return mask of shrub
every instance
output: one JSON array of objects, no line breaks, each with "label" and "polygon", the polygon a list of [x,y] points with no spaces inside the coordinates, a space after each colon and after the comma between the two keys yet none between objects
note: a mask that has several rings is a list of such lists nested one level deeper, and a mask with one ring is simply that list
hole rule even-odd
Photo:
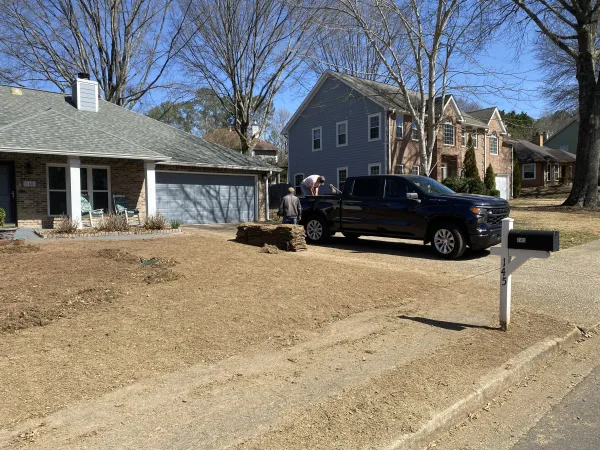
[{"label": "shrub", "polygon": [[68,217],[64,215],[60,217],[58,224],[55,227],[55,232],[63,234],[72,234],[77,231],[79,226],[79,222]]},{"label": "shrub", "polygon": [[167,228],[168,221],[167,221],[166,217],[159,213],[148,216],[145,221],[144,228],[151,230],[162,230]]},{"label": "shrub", "polygon": [[521,189],[521,173],[519,164],[517,154],[515,150],[513,150],[513,195],[515,198],[519,197]]},{"label": "shrub", "polygon": [[470,178],[448,177],[442,183],[454,191],[458,193],[483,194],[484,196],[487,192],[487,191],[482,181],[478,178]]},{"label": "shrub", "polygon": [[116,231],[128,231],[130,227],[128,223],[126,215],[124,214],[116,215],[118,214],[109,214],[104,216],[104,217],[100,224],[96,228],[101,231],[105,231],[109,232]]},{"label": "shrub", "polygon": [[0,208],[0,227],[4,226],[5,225],[6,213],[4,209],[2,208]]},{"label": "shrub", "polygon": [[488,191],[487,195],[496,197],[500,197],[500,191],[496,189],[493,189]]},{"label": "shrub", "polygon": [[480,179],[479,174],[477,166],[476,155],[471,136],[469,135],[467,143],[467,149],[464,156],[463,165],[465,178],[473,178]]},{"label": "shrub", "polygon": [[443,183],[444,185],[456,192],[465,192],[465,188],[466,180],[465,178],[455,177],[449,177],[445,179],[444,178]]},{"label": "shrub", "polygon": [[487,169],[484,179],[484,184],[489,193],[490,192],[497,189],[496,188],[495,175],[492,165],[490,164]]},{"label": "shrub", "polygon": [[174,219],[170,221],[170,225],[172,229],[179,229],[181,222],[179,220],[175,219]]}]

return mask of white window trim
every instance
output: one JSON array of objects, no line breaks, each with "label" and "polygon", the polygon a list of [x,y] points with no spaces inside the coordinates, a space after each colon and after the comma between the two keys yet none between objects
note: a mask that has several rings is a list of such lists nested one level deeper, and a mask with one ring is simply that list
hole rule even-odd
[{"label": "white window trim", "polygon": [[381,169],[381,163],[371,163],[373,164],[368,164],[368,171],[367,175],[371,175],[371,168],[374,167],[378,167],[379,169],[379,175],[381,175],[382,174]]},{"label": "white window trim", "polygon": [[[400,174],[404,174],[405,169],[405,165],[403,164],[396,164],[396,165],[395,169],[399,168],[397,167],[402,167],[402,172],[401,170]],[[397,170],[395,170],[395,172],[397,175]]]},{"label": "white window trim", "polygon": [[[336,123],[336,147],[344,147],[348,146],[348,120],[344,120],[346,121],[341,121]],[[338,128],[340,124],[345,124],[345,132],[346,140],[345,144],[339,144],[339,132]]]},{"label": "white window trim", "polygon": [[396,139],[401,140],[405,139],[404,138],[404,116],[402,116],[400,117],[401,121],[401,124],[403,125],[400,126],[401,132],[399,136],[398,131],[398,121],[399,117],[396,117],[396,121],[395,123],[396,127],[395,129],[396,135]]},{"label": "white window trim", "polygon": [[[382,128],[381,117],[381,113],[376,113],[368,115],[368,121],[367,132],[368,142],[372,142],[381,140],[382,136]],[[371,129],[370,121],[371,117],[375,117],[376,115],[378,118],[378,138],[371,139],[371,135],[370,131]]]},{"label": "white window trim", "polygon": [[560,181],[561,177],[561,165],[559,164],[555,164],[553,169],[554,181]]},{"label": "white window trim", "polygon": [[[411,174],[414,175],[420,175],[420,166],[416,165],[411,168]],[[414,173],[414,169],[418,170],[417,171],[417,173]]]},{"label": "white window trim", "polygon": [[[497,135],[493,135],[493,134],[489,136],[490,142],[489,148],[490,150],[490,155],[493,156],[499,156],[499,141]],[[491,141],[493,137],[496,141],[496,152],[492,154],[492,150]]]},{"label": "white window trim", "polygon": [[[461,126],[461,138],[460,136],[461,142],[461,147],[466,147],[468,136],[467,132],[465,128]],[[464,143],[463,141],[464,139]]]},{"label": "white window trim", "polygon": [[346,181],[349,175],[348,171],[348,167],[347,166],[345,167],[340,167],[336,169],[337,183],[336,187],[341,190],[340,186],[340,182],[339,175],[340,170],[345,170],[346,172]]},{"label": "white window trim", "polygon": [[547,163],[546,166],[546,181],[552,181],[553,171],[552,165],[551,163]]},{"label": "white window trim", "polygon": [[[411,118],[411,137],[412,141],[419,141],[418,136],[416,136],[418,130],[416,126],[416,121],[415,123],[414,118]],[[415,126],[412,125],[414,124]]]},{"label": "white window trim", "polygon": [[[313,152],[317,151],[321,151],[323,148],[323,137],[322,126],[318,127],[312,128],[311,133],[311,147]],[[314,148],[314,132],[315,130],[319,130],[320,140],[320,148]]]},{"label": "white window trim", "polygon": [[[296,173],[293,175],[294,187],[295,189],[300,188],[301,190],[301,187],[300,187],[304,178],[305,178],[304,173]],[[302,178],[300,184],[296,185],[296,178],[299,174]]]},{"label": "white window trim", "polygon": [[[93,188],[89,189],[93,186],[92,169],[107,169],[108,206],[108,210],[107,214],[112,212],[113,208],[111,176],[110,166],[100,165],[81,165],[79,169],[88,169],[87,177],[88,176],[87,184],[88,186],[88,192],[94,192]],[[54,215],[50,214],[50,203],[49,170],[50,167],[64,167],[68,169],[68,164],[52,163],[46,163],[46,180],[47,202],[47,207],[48,217],[60,217],[60,215]],[[66,180],[67,206],[68,211],[70,208],[70,197],[69,193],[70,179],[70,171],[66,169],[65,174]],[[54,191],[62,192],[62,190],[52,189]],[[93,203],[93,198],[89,203]],[[101,193],[106,191],[97,191]]]},{"label": "white window trim", "polygon": [[[537,164],[533,163],[522,164],[522,180],[533,180],[537,179],[537,171],[536,173],[537,168]],[[532,165],[533,167],[533,178],[526,178],[525,175],[525,166],[530,166]]]},{"label": "white window trim", "polygon": [[477,149],[478,147],[478,135],[476,131],[475,133],[471,133],[471,136],[474,149]]},{"label": "white window trim", "polygon": [[[443,137],[442,135],[443,141],[443,146],[452,147],[456,146],[456,129],[455,125],[451,122],[446,122],[442,125],[444,126],[443,131]],[[453,143],[448,145],[445,141],[446,133],[445,135],[445,130],[447,125],[451,126],[453,130],[453,135],[452,133],[453,139]]]}]

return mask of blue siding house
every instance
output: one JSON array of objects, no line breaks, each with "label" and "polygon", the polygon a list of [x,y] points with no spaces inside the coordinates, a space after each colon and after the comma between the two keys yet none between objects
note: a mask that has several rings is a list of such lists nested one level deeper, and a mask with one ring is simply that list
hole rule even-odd
[{"label": "blue siding house", "polygon": [[332,184],[343,189],[344,180],[349,176],[385,173],[387,143],[389,138],[386,126],[386,107],[367,97],[353,89],[341,79],[341,75],[328,72],[323,76],[284,129],[283,133],[287,135],[289,148],[288,170],[290,183],[296,187],[298,192],[301,181],[307,176],[314,174],[326,176],[326,185]]}]

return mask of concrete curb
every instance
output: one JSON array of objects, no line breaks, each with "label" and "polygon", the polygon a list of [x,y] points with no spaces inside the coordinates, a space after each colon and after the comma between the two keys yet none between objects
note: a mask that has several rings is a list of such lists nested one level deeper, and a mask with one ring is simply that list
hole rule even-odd
[{"label": "concrete curb", "polygon": [[561,351],[568,348],[581,338],[583,334],[579,328],[575,328],[563,337],[539,342],[523,351],[483,377],[475,390],[444,410],[435,414],[427,423],[414,433],[404,435],[394,442],[384,448],[389,450],[424,449],[441,432],[445,431],[465,420],[469,413],[483,408],[485,404],[507,390],[528,374],[533,372],[535,368]]}]

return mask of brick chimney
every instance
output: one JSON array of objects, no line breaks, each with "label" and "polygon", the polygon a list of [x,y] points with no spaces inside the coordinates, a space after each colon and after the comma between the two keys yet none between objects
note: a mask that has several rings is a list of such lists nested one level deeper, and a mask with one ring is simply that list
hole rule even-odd
[{"label": "brick chimney", "polygon": [[544,134],[542,134],[538,132],[538,133],[535,134],[533,141],[533,143],[541,147],[544,145]]}]

